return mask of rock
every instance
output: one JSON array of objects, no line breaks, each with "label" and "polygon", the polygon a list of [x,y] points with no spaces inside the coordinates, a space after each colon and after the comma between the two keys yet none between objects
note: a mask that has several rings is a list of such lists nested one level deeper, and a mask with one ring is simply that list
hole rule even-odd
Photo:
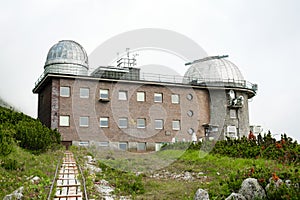
[{"label": "rock", "polygon": [[194,200],[209,200],[209,195],[207,191],[200,188],[199,188],[196,193],[194,197]]},{"label": "rock", "polygon": [[193,177],[190,172],[185,172],[183,178],[182,179],[186,181],[194,180],[193,179]]},{"label": "rock", "polygon": [[285,183],[287,187],[290,187],[292,185],[291,180],[285,180]]},{"label": "rock", "polygon": [[90,164],[87,164],[86,162],[86,167],[89,169],[90,173],[98,173],[102,172],[102,169]]},{"label": "rock", "polygon": [[248,178],[244,180],[238,193],[244,196],[246,200],[253,200],[258,198],[261,199],[266,197],[266,195],[264,190],[259,184],[257,180],[258,179],[252,178]]},{"label": "rock", "polygon": [[38,176],[34,176],[34,177],[30,179],[30,182],[34,184],[38,184],[40,182],[40,178]]},{"label": "rock", "polygon": [[246,198],[241,194],[237,193],[233,193],[224,200],[246,200]]},{"label": "rock", "polygon": [[23,193],[22,195],[24,188],[23,186],[19,188],[10,194],[5,196],[3,199],[4,200],[21,200],[23,196]]}]

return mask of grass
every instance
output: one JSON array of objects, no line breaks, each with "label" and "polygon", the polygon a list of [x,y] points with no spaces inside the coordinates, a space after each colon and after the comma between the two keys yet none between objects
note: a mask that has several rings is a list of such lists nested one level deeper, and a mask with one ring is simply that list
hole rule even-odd
[{"label": "grass", "polygon": [[[198,150],[174,150],[170,149],[154,153],[135,153],[112,151],[98,151],[92,148],[92,153],[99,161],[102,165],[104,164],[115,170],[133,172],[142,172],[143,193],[133,195],[135,199],[193,199],[195,193],[198,188],[206,189],[210,195],[210,199],[224,199],[230,195],[235,189],[233,186],[239,187],[242,179],[230,181],[239,172],[242,174],[248,172],[251,168],[260,169],[266,169],[263,174],[267,180],[272,176],[272,172],[278,174],[290,171],[296,170],[297,166],[280,164],[273,160],[232,158],[228,157],[208,154]],[[204,178],[198,178],[188,181],[166,178],[154,178],[150,175],[157,173],[161,174],[164,171],[168,171],[169,173],[180,174],[187,172],[199,174],[199,171]],[[120,173],[117,179],[126,181],[126,177]],[[132,195],[130,193],[123,192],[122,195]],[[107,174],[106,177],[111,175]]]},{"label": "grass", "polygon": [[[16,169],[14,170],[6,169],[0,166],[0,199],[3,199],[5,195],[9,194],[20,187],[24,185],[24,199],[46,199],[47,196],[50,190],[51,183],[54,176],[55,171],[57,163],[59,159],[63,154],[63,150],[49,151],[39,155],[35,155],[21,148],[16,146],[11,154],[4,159],[14,161]],[[41,178],[39,184],[35,185],[30,182],[30,177],[34,177],[32,176],[37,176]]]}]

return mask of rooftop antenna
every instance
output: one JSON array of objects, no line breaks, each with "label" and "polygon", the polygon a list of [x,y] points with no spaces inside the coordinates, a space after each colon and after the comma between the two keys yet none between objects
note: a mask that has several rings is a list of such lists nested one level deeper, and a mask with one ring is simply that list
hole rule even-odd
[{"label": "rooftop antenna", "polygon": [[[128,67],[132,67],[136,66],[136,56],[138,56],[138,54],[136,53],[131,55],[130,52],[130,48],[127,48],[125,49],[126,53],[126,57],[118,58],[117,63],[117,67],[123,67],[121,68]],[[118,54],[119,56],[119,53]]]}]

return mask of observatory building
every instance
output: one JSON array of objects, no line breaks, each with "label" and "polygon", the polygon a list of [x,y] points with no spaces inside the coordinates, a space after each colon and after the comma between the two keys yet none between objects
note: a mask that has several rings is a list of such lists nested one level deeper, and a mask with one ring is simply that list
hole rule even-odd
[{"label": "observatory building", "polygon": [[33,92],[38,94],[38,117],[43,124],[53,129],[58,129],[62,136],[62,142],[66,145],[77,144],[86,145],[93,144],[102,147],[109,147],[133,151],[149,151],[158,150],[163,143],[196,141],[206,139],[213,139],[238,138],[248,134],[250,129],[249,124],[248,100],[256,95],[257,85],[246,81],[237,66],[228,60],[226,56],[213,56],[199,59],[185,64],[189,67],[183,77],[141,73],[140,69],[134,66],[135,58],[126,57],[119,60],[117,66],[99,66],[95,71],[89,72],[88,57],[83,47],[76,42],[69,40],[62,40],[50,48],[44,67],[44,72],[36,83]]}]

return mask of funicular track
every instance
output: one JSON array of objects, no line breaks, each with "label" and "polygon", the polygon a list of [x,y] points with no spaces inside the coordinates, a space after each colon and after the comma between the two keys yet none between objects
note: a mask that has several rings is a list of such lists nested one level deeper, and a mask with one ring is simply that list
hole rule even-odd
[{"label": "funicular track", "polygon": [[[54,200],[88,200],[86,192],[85,183],[85,181],[80,165],[77,164],[75,159],[73,153],[69,151],[66,151],[63,158],[62,163],[59,170],[58,169],[59,165],[57,167],[54,180],[49,194],[48,199],[48,200],[52,199],[50,198],[53,188],[55,181],[56,183],[56,191],[54,196]],[[80,181],[78,175],[81,174],[82,181]],[[81,188],[83,188],[83,191],[81,191]]]}]

